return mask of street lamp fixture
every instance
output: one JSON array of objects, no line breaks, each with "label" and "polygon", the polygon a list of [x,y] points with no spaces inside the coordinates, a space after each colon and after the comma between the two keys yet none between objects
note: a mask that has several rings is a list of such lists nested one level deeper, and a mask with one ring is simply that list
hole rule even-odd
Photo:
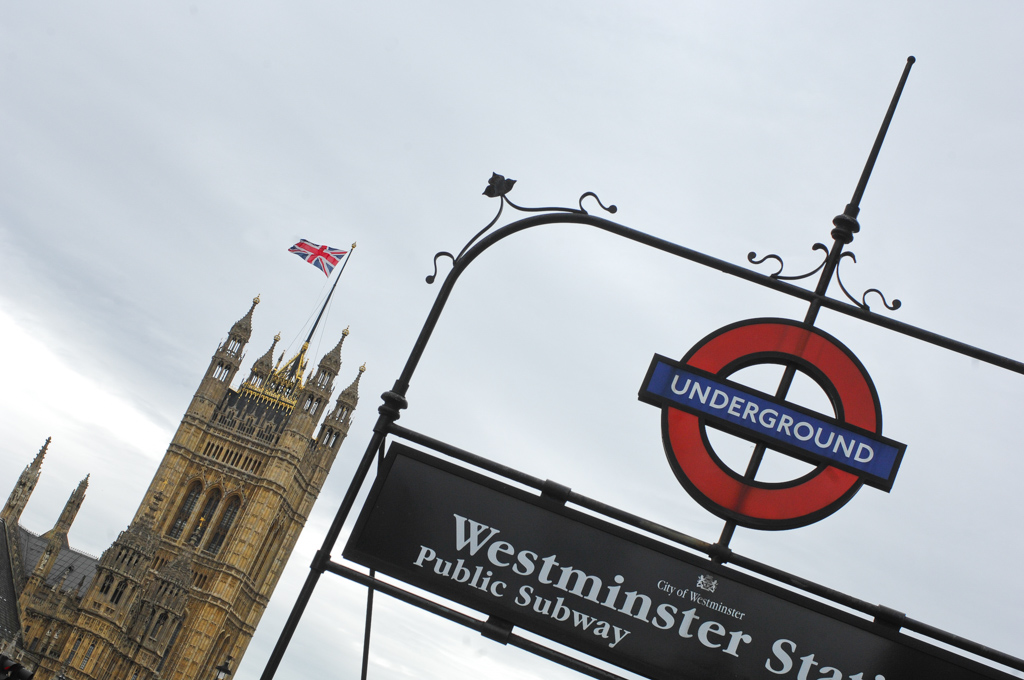
[{"label": "street lamp fixture", "polygon": [[226,680],[226,678],[232,674],[230,667],[230,663],[232,659],[232,656],[228,656],[224,662],[219,667],[215,667],[216,675],[216,680]]}]

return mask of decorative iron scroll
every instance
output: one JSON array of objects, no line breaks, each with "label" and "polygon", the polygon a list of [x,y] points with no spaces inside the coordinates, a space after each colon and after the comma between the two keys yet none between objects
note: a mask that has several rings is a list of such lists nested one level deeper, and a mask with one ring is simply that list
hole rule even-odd
[{"label": "decorative iron scroll", "polygon": [[453,256],[449,251],[440,251],[434,255],[434,272],[426,277],[427,284],[433,284],[438,273],[437,261],[442,257],[447,257],[452,260],[453,266],[459,262],[468,249],[494,226],[500,218],[506,203],[515,210],[526,213],[566,213],[582,215],[590,214],[583,206],[583,200],[591,196],[602,209],[609,213],[614,214],[618,209],[616,205],[605,206],[595,192],[588,191],[582,194],[578,201],[579,208],[553,207],[530,208],[520,206],[510,201],[507,196],[517,181],[493,172],[487,186],[482,193],[487,197],[500,199],[499,207],[496,215],[487,225],[473,236],[460,251],[458,256]]},{"label": "decorative iron scroll", "polygon": [[782,271],[784,270],[785,264],[781,257],[775,254],[769,254],[759,259],[754,251],[749,252],[747,256],[748,262],[755,265],[759,265],[770,259],[778,262],[779,268],[775,273],[769,274],[770,278],[784,280],[799,280],[808,278],[822,269],[826,264],[828,256],[829,250],[827,246],[817,241],[812,247],[812,250],[819,250],[823,252],[824,256],[820,264],[812,270],[804,274],[793,276],[783,276]]},{"label": "decorative iron scroll", "polygon": [[[822,251],[825,255],[822,261],[812,270],[803,274],[790,276],[782,274],[785,264],[782,258],[774,253],[758,258],[755,251],[748,252],[747,259],[751,264],[759,265],[771,260],[778,262],[778,269],[768,276],[773,279],[791,281],[806,279],[822,270],[826,265],[828,260],[829,248],[818,241],[812,246],[812,250]],[[866,290],[859,300],[852,295],[842,282],[839,270],[839,266],[844,258],[849,258],[856,263],[856,255],[851,251],[840,253],[835,272],[836,279],[842,291],[849,300],[860,308],[869,311],[870,307],[865,300],[870,293],[876,293],[881,299],[884,306],[891,311],[899,310],[903,303],[898,299],[894,299],[890,304],[885,296],[878,288],[871,288]]]},{"label": "decorative iron scroll", "polygon": [[[884,294],[878,288],[871,288],[865,291],[859,301],[852,296],[846,288],[841,279],[839,268],[837,265],[836,274],[836,278],[840,287],[849,300],[863,309],[868,310],[870,309],[866,301],[867,295],[872,292],[877,294],[881,299],[884,306],[891,311],[899,309],[902,305],[900,299],[893,299],[891,305],[887,300]],[[840,265],[843,258],[849,257],[856,264],[856,256],[852,251],[846,251],[840,257]]]}]

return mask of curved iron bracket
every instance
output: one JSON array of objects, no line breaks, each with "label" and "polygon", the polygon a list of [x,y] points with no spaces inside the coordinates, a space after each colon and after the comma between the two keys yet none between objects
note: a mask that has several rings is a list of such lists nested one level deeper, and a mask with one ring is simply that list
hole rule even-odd
[{"label": "curved iron bracket", "polygon": [[[902,302],[898,299],[894,298],[891,305],[887,300],[884,294],[878,288],[871,288],[866,290],[862,295],[859,301],[849,292],[841,280],[840,272],[840,268],[837,264],[836,271],[836,279],[842,291],[851,302],[861,308],[869,312],[870,308],[866,301],[868,294],[875,293],[880,297],[883,304],[888,310],[893,311],[898,309],[902,306]],[[839,260],[840,265],[843,259],[849,257],[856,264],[856,255],[851,251],[841,253]]]},{"label": "curved iron bracket", "polygon": [[438,260],[442,257],[451,258],[453,267],[460,262],[468,250],[497,223],[506,204],[515,210],[526,213],[565,213],[581,215],[587,215],[591,214],[583,207],[583,200],[589,197],[593,198],[602,209],[609,213],[613,214],[617,212],[617,206],[613,204],[608,206],[604,205],[596,193],[589,191],[582,194],[578,201],[579,208],[555,207],[541,207],[533,208],[519,206],[507,198],[507,194],[511,191],[517,180],[507,178],[494,172],[482,194],[486,196],[500,199],[498,211],[492,220],[466,243],[457,256],[453,256],[447,251],[440,251],[434,255],[434,272],[425,279],[427,284],[433,284],[438,274]]},{"label": "curved iron bracket", "polygon": [[826,265],[828,257],[829,251],[828,247],[819,242],[812,245],[812,250],[817,251],[819,250],[824,252],[824,257],[820,264],[812,270],[804,274],[793,276],[782,276],[785,264],[781,257],[775,254],[769,254],[759,259],[754,251],[749,252],[747,256],[748,262],[755,265],[759,265],[770,259],[778,262],[779,266],[777,271],[769,275],[769,278],[783,280],[797,280],[808,278],[821,270]]}]

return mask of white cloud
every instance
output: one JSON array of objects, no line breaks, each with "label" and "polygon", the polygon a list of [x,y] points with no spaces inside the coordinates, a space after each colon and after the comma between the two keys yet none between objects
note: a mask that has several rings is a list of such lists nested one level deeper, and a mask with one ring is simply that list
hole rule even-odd
[{"label": "white cloud", "polygon": [[16,319],[4,310],[0,310],[0,355],[10,358],[5,369],[6,389],[0,390],[0,408],[9,427],[24,431],[31,430],[49,432],[53,427],[68,428],[81,427],[100,428],[106,436],[140,451],[157,461],[173,433],[157,424],[118,391],[118,380],[101,381],[83,374],[69,361],[55,352],[18,323]]}]

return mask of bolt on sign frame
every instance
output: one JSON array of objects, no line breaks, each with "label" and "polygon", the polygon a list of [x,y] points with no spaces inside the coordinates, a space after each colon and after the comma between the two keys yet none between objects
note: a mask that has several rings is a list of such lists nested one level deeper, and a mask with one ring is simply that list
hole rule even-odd
[{"label": "bolt on sign frame", "polygon": [[[593,192],[583,193],[576,207],[525,208],[507,198],[516,181],[494,174],[483,194],[499,200],[498,214],[457,253],[438,252],[428,284],[437,278],[437,261],[444,256],[453,261],[399,378],[384,395],[372,436],[261,677],[273,679],[321,574],[328,571],[368,587],[362,677],[366,677],[374,591],[379,591],[477,631],[488,638],[523,649],[594,678],[615,679],[623,676],[513,632],[516,625],[650,678],[775,677],[795,669],[798,643],[780,636],[752,668],[731,664],[762,632],[731,630],[701,610],[704,620],[698,625],[696,610],[663,604],[651,612],[652,599],[633,591],[621,573],[604,581],[577,568],[562,568],[561,597],[552,599],[554,622],[569,621],[569,606],[603,605],[609,612],[604,623],[606,646],[596,646],[559,633],[550,621],[517,614],[495,603],[508,587],[505,606],[514,595],[501,574],[484,577],[460,561],[443,586],[420,582],[405,561],[406,574],[386,553],[395,547],[371,532],[407,508],[409,485],[400,486],[404,474],[427,475],[453,495],[482,497],[483,506],[515,507],[502,517],[533,513],[552,526],[565,524],[565,532],[552,545],[566,551],[565,535],[588,533],[614,551],[645,551],[643,562],[671,560],[671,569],[694,570],[701,593],[686,591],[692,599],[714,591],[719,580],[733,588],[734,597],[752,607],[770,597],[772,613],[795,606],[795,627],[836,630],[846,647],[875,649],[874,658],[886,660],[889,676],[853,668],[821,667],[815,671],[851,678],[1010,678],[1007,673],[931,643],[936,642],[1021,672],[1024,661],[913,619],[900,612],[859,599],[733,552],[729,546],[736,524],[758,528],[787,528],[746,522],[742,514],[720,514],[727,520],[718,542],[707,542],[576,493],[567,487],[524,473],[397,424],[412,377],[456,282],[468,266],[488,248],[521,231],[555,223],[585,224],[809,303],[803,322],[786,322],[813,334],[818,311],[824,308],[1022,375],[1023,363],[875,313],[867,305],[868,294],[875,293],[889,311],[901,305],[871,288],[857,300],[839,279],[839,264],[853,253],[844,251],[858,231],[859,203],[915,58],[909,58],[850,203],[833,221],[832,246],[813,245],[825,254],[822,263],[810,273],[784,277],[781,257],[747,255],[754,266],[772,259],[780,268],[768,276],[588,213],[583,201],[592,198],[606,213],[616,213],[616,205],[605,206]],[[613,647],[630,633],[615,621],[638,621],[645,627],[666,630],[689,642],[694,658],[660,658],[658,649],[646,649],[640,655],[619,655]],[[456,519],[456,545],[489,555],[493,565],[512,566],[518,548],[505,540],[483,547],[499,531],[478,521],[448,511],[444,520]],[[377,477],[344,555],[371,568],[368,574],[330,557],[375,459],[379,461]],[[482,620],[376,577],[377,568],[392,577],[421,587],[488,615]],[[536,578],[540,549],[506,572]],[[800,365],[782,362],[786,367],[775,398],[784,399]],[[743,479],[754,480],[767,444],[757,443]],[[725,619],[743,619],[743,611],[703,598]],[[493,230],[506,206],[530,215]],[[417,485],[423,489],[416,512],[440,502],[430,485]],[[416,567],[438,558],[432,547],[416,544]],[[394,441],[385,459],[389,436],[444,455],[445,461]],[[848,301],[825,295],[834,277]],[[791,283],[820,273],[812,291]],[[808,677],[814,655],[800,658],[800,677]],[[540,583],[553,584],[551,563],[540,571]],[[701,665],[700,654],[717,653],[717,662]],[[815,522],[830,511],[788,526]],[[822,600],[865,615],[857,617]],[[585,583],[604,590],[584,593]],[[528,494],[521,487],[538,490],[540,495]],[[862,484],[854,484],[844,503]],[[620,586],[628,604],[620,605]],[[504,477],[520,489],[496,480]],[[731,563],[747,573],[728,569]]]}]

